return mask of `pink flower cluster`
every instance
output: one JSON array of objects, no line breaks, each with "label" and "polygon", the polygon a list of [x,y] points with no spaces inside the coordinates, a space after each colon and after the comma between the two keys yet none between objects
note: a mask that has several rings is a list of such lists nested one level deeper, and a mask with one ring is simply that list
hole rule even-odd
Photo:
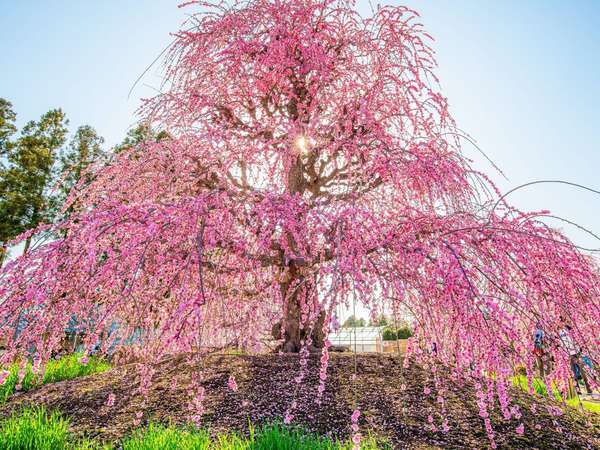
[{"label": "pink flower cluster", "polygon": [[232,375],[231,375],[228,380],[228,387],[234,392],[236,392],[238,390],[238,386],[235,377]]},{"label": "pink flower cluster", "polygon": [[116,398],[114,394],[114,393],[111,392],[107,397],[106,406],[110,408],[110,407],[114,406]]},{"label": "pink flower cluster", "polygon": [[354,445],[354,450],[360,450],[361,435],[359,432],[359,428],[358,421],[361,414],[359,410],[357,409],[352,412],[351,418],[351,426],[353,433],[352,441]]}]

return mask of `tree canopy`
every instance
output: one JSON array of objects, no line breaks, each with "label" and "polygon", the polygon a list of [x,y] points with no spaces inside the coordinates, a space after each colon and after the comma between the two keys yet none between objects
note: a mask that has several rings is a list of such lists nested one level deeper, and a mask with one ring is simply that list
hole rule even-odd
[{"label": "tree canopy", "polygon": [[[555,339],[553,377],[565,381],[570,356],[557,337],[567,324],[577,345],[598,365],[599,279],[596,264],[560,233],[542,222],[546,212],[525,213],[510,206],[487,177],[472,167],[461,151],[461,138],[437,84],[433,52],[414,12],[404,7],[380,7],[365,19],[346,0],[253,0],[205,5],[178,34],[167,60],[165,92],[145,102],[141,112],[147,120],[168,131],[170,139],[139,141],[121,151],[77,197],[82,207],[57,228],[69,228],[65,236],[6,266],[0,291],[0,323],[3,330],[14,325],[15,311],[24,311],[29,323],[0,360],[4,361],[34,346],[38,360],[48,359],[70,317],[94,314],[84,343],[91,349],[101,341],[103,351],[124,342],[123,337],[144,329],[141,359],[150,362],[172,352],[203,352],[233,343],[248,348],[261,348],[274,324],[284,352],[321,351],[322,374],[326,374],[329,324],[336,306],[359,303],[368,308],[409,310],[414,321],[413,355],[425,364],[441,363],[457,376],[481,377],[494,372],[503,413],[510,415],[505,384],[516,363],[533,370],[532,332],[537,322]],[[107,339],[105,329],[115,320],[124,325]],[[488,403],[483,399],[479,407],[489,429]],[[141,388],[151,380],[152,371],[143,370]],[[485,383],[476,384],[482,399]]]}]

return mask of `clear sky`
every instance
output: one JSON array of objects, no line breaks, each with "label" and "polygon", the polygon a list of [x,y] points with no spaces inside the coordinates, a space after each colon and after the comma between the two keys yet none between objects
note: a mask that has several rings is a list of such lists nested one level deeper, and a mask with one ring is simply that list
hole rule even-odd
[{"label": "clear sky", "polygon": [[[600,189],[600,122],[597,110],[600,104],[600,1],[573,0],[568,2],[555,0],[501,1],[463,0],[389,0],[393,4],[404,4],[420,11],[425,28],[434,36],[442,87],[459,126],[475,138],[486,153],[504,170],[509,180],[504,180],[467,145],[464,152],[476,160],[478,167],[490,174],[503,191],[535,179],[562,179],[581,183]],[[134,113],[141,97],[149,97],[160,83],[159,66],[149,71],[128,99],[128,94],[135,81],[171,41],[169,33],[177,30],[191,8],[177,9],[177,0],[114,0],[92,1],[66,0],[2,0],[0,19],[0,95],[13,103],[21,124],[54,107],[62,107],[70,119],[72,129],[82,124],[93,125],[110,145],[119,142],[136,119]],[[590,228],[600,234],[600,197],[563,186],[539,185],[510,196],[512,203],[525,210],[547,209]],[[600,247],[600,242],[566,226],[565,230],[575,242],[583,246]],[[367,2],[358,0],[358,7],[367,12]]]}]

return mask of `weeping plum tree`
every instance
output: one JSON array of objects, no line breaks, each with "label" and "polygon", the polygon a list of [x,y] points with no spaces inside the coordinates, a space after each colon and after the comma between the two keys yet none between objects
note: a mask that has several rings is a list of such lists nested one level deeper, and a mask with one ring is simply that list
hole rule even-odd
[{"label": "weeping plum tree", "polygon": [[[256,0],[190,5],[200,9],[177,35],[166,62],[163,93],[145,102],[140,113],[155,127],[169,131],[169,140],[144,142],[120,152],[110,166],[99,170],[91,184],[73,192],[65,207],[75,201],[84,206],[56,227],[65,237],[45,244],[4,268],[0,290],[0,325],[4,334],[21,317],[24,329],[11,340],[4,361],[27,349],[36,348],[35,358],[45,361],[59,342],[70,316],[87,317],[85,343],[90,349],[100,341],[104,350],[135,331],[144,335],[140,355],[148,361],[170,352],[189,351],[233,344],[255,349],[271,331],[281,339],[283,352],[321,350],[326,369],[329,327],[335,307],[359,302],[369,308],[410,311],[415,322],[414,354],[424,359],[435,342],[435,359],[460,373],[495,373],[501,383],[519,362],[533,371],[532,334],[537,322],[553,340],[568,321],[573,340],[598,363],[597,326],[600,321],[598,274],[594,263],[561,234],[540,221],[548,212],[523,213],[509,206],[486,176],[473,169],[461,151],[461,139],[438,87],[430,41],[411,9],[383,6],[364,19],[355,11],[353,2],[341,0]],[[554,376],[568,375],[568,354],[556,339]],[[109,337],[105,330],[113,321],[122,325]]]}]

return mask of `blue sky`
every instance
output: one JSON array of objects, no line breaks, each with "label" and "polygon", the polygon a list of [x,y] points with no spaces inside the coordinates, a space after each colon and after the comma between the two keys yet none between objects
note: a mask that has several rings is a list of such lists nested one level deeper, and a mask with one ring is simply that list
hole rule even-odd
[{"label": "blue sky", "polygon": [[[408,0],[387,2],[407,5],[419,11],[426,29],[434,36],[442,87],[459,126],[475,138],[486,153],[504,170],[509,180],[504,180],[467,145],[464,153],[474,158],[479,168],[491,175],[503,191],[535,179],[565,179],[600,188],[600,122],[597,110],[600,101],[600,1],[573,0],[569,2],[549,0],[506,1],[455,0]],[[136,120],[134,113],[141,97],[149,97],[160,82],[158,68],[151,70],[128,98],[129,91],[138,77],[171,40],[169,33],[177,30],[189,9],[177,9],[177,1],[161,0],[47,1],[22,0],[4,3],[0,17],[0,42],[4,43],[0,57],[0,95],[13,103],[21,124],[54,107],[62,107],[70,119],[72,128],[89,123],[112,145],[120,141],[127,130]],[[511,195],[510,200],[524,210],[546,209],[590,228],[600,234],[600,197],[563,186],[538,185]],[[565,230],[574,241],[583,246],[600,247],[600,243],[565,225]],[[359,9],[367,11],[367,1],[358,1]]]}]

